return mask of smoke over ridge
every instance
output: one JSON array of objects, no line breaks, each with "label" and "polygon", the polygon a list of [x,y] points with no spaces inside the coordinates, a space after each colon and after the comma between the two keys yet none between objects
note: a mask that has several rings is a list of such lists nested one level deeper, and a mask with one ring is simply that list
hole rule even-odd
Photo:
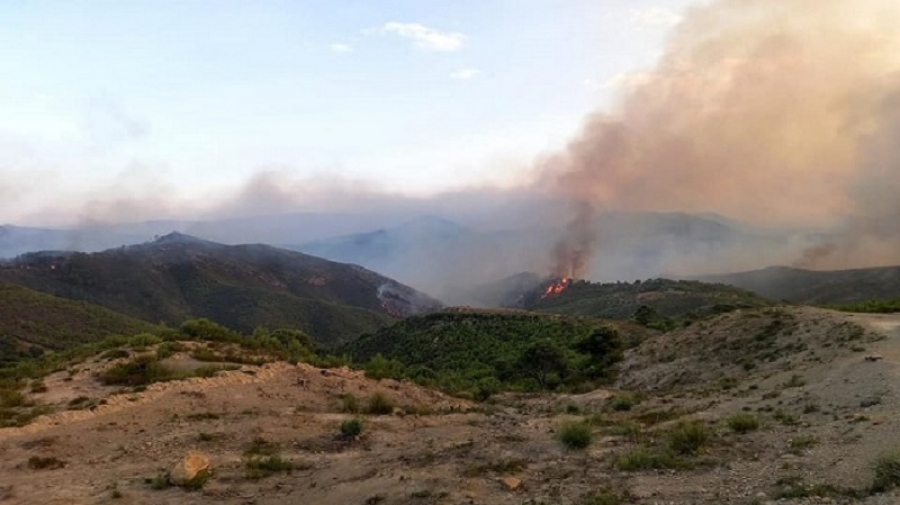
[{"label": "smoke over ridge", "polygon": [[652,211],[718,212],[759,224],[843,225],[822,244],[814,244],[798,261],[806,266],[897,261],[900,176],[900,29],[900,3],[893,0],[721,0],[690,10],[673,33],[658,65],[623,93],[614,112],[593,114],[565,151],[538,162],[545,181],[574,204],[577,212],[555,252],[555,274],[586,275],[583,253],[595,246],[591,230],[580,224],[590,220],[590,209],[622,209]]}]

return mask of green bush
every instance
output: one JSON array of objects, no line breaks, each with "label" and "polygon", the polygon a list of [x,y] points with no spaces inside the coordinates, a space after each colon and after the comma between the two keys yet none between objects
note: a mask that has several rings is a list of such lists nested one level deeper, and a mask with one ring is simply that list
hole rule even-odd
[{"label": "green bush", "polygon": [[593,439],[593,433],[590,425],[582,421],[577,422],[568,422],[563,424],[558,431],[557,438],[566,448],[571,449],[578,450],[587,448],[591,443]]},{"label": "green bush", "polygon": [[692,421],[682,421],[667,434],[667,443],[670,449],[678,454],[687,455],[696,455],[707,444],[712,437],[712,433],[708,426],[703,422],[698,420]]},{"label": "green bush", "polygon": [[245,456],[269,456],[278,454],[280,447],[276,442],[271,442],[261,437],[255,437],[246,448],[244,452]]},{"label": "green bush", "polygon": [[625,392],[613,395],[608,401],[608,405],[615,411],[630,411],[633,407],[639,403],[636,397],[630,393]]},{"label": "green bush", "polygon": [[347,393],[342,396],[341,401],[341,412],[355,414],[360,412],[360,407],[358,399],[352,393]]},{"label": "green bush", "polygon": [[341,435],[347,438],[352,438],[357,437],[362,434],[363,428],[363,420],[359,418],[351,418],[353,419],[348,419],[342,422],[340,429]]},{"label": "green bush", "polygon": [[246,461],[246,478],[251,479],[260,479],[281,472],[291,472],[296,466],[290,461],[282,458],[280,455],[275,454],[270,456],[259,458],[251,458]]},{"label": "green bush", "polygon": [[747,413],[738,413],[727,418],[726,422],[729,428],[736,433],[745,434],[751,431],[755,431],[759,428],[760,424],[759,418],[755,415]]},{"label": "green bush", "polygon": [[620,471],[631,471],[673,469],[685,466],[675,455],[668,451],[662,451],[646,447],[639,447],[617,457],[615,464]]},{"label": "green bush", "polygon": [[0,408],[12,408],[24,406],[27,404],[27,399],[21,392],[16,389],[0,389]]},{"label": "green bush", "polygon": [[152,490],[162,490],[171,487],[171,483],[169,482],[168,477],[164,474],[158,474],[151,479],[146,479]]},{"label": "green bush", "polygon": [[395,407],[395,404],[393,400],[385,394],[381,392],[377,392],[369,398],[366,408],[366,413],[374,415],[388,415],[392,413]]},{"label": "green bush", "polygon": [[161,364],[154,355],[142,355],[128,362],[119,363],[99,374],[99,378],[104,385],[140,386],[162,381],[172,380],[179,377],[177,373]]},{"label": "green bush", "polygon": [[875,478],[872,486],[874,491],[879,492],[883,492],[900,487],[900,451],[893,451],[882,454],[877,460],[874,466]]}]

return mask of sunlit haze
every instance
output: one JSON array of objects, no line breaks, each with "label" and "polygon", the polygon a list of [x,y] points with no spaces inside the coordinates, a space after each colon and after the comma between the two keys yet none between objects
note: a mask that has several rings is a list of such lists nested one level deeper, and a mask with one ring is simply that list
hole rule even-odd
[{"label": "sunlit haze", "polygon": [[561,147],[577,132],[589,110],[609,106],[615,93],[628,84],[627,74],[652,66],[663,50],[665,35],[678,21],[688,0],[545,1],[527,0],[441,2],[408,0],[372,1],[3,2],[0,13],[0,222],[49,225],[77,223],[111,200],[167,198],[154,214],[104,216],[110,220],[146,219],[199,210],[234,193],[254,179],[272,173],[295,184],[363,188],[382,192],[422,195],[476,186],[510,187],[523,183],[535,157]]}]

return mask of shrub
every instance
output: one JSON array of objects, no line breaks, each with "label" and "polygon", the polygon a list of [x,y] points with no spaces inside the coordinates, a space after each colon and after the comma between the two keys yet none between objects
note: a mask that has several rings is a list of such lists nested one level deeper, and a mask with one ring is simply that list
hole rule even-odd
[{"label": "shrub", "polygon": [[150,384],[156,382],[169,380],[177,378],[177,374],[173,371],[159,363],[155,356],[147,355],[137,357],[131,361],[117,364],[103,372],[99,374],[99,379],[106,385],[114,385],[137,386]]},{"label": "shrub", "polygon": [[629,471],[652,470],[679,468],[684,465],[677,457],[670,452],[666,451],[660,451],[645,447],[639,447],[618,457],[615,463],[617,468],[621,471]]},{"label": "shrub", "polygon": [[566,448],[571,449],[578,450],[587,448],[591,443],[593,439],[593,434],[590,425],[582,421],[580,422],[568,422],[563,424],[558,431],[557,438]]},{"label": "shrub", "polygon": [[0,389],[0,408],[11,408],[24,406],[28,403],[26,397],[19,391],[15,389]]},{"label": "shrub", "polygon": [[27,463],[29,468],[37,470],[50,470],[64,467],[66,463],[54,457],[49,457],[31,456]]},{"label": "shrub", "polygon": [[294,464],[290,461],[282,458],[280,455],[275,454],[270,456],[259,458],[252,458],[246,461],[246,477],[249,479],[257,479],[264,478],[279,472],[289,472],[295,468]]},{"label": "shrub", "polygon": [[791,452],[796,454],[801,452],[814,446],[818,443],[818,439],[816,437],[809,435],[801,435],[796,437],[791,440],[790,445]]},{"label": "shrub", "polygon": [[711,431],[703,421],[694,420],[696,421],[682,421],[667,434],[667,442],[670,449],[679,454],[688,455],[695,455],[707,444],[712,435]]},{"label": "shrub", "polygon": [[612,396],[609,400],[609,406],[615,411],[630,411],[633,407],[639,403],[635,397],[635,396],[629,393],[620,393]]},{"label": "shrub", "polygon": [[528,462],[525,460],[516,459],[506,460],[504,459],[467,467],[462,474],[467,477],[478,477],[489,473],[502,474],[508,474],[520,472],[527,468]]},{"label": "shrub", "polygon": [[262,437],[254,438],[243,453],[247,456],[256,456],[261,455],[268,456],[275,455],[280,451],[280,447],[277,443],[268,441]]},{"label": "shrub", "polygon": [[382,392],[377,392],[369,398],[366,408],[366,412],[373,415],[390,415],[395,407],[394,401]]},{"label": "shrub", "polygon": [[347,393],[341,397],[341,412],[355,414],[360,412],[360,407],[358,399],[351,393]]},{"label": "shrub", "polygon": [[577,505],[619,505],[628,501],[628,497],[623,494],[612,489],[607,488],[600,491],[594,492],[581,497],[577,503]]},{"label": "shrub", "polygon": [[739,413],[729,417],[726,421],[729,428],[736,433],[743,434],[757,430],[760,425],[759,419],[756,415],[745,413]]},{"label": "shrub", "polygon": [[362,433],[363,429],[363,423],[362,419],[358,418],[351,418],[353,419],[348,419],[342,422],[340,429],[341,435],[347,438],[353,438],[358,436]]},{"label": "shrub", "polygon": [[900,487],[900,451],[893,451],[882,454],[877,460],[874,466],[875,477],[872,488],[877,492],[884,492],[895,488]]},{"label": "shrub", "polygon": [[152,490],[160,490],[168,488],[171,486],[167,476],[164,474],[158,474],[151,479],[146,479]]}]

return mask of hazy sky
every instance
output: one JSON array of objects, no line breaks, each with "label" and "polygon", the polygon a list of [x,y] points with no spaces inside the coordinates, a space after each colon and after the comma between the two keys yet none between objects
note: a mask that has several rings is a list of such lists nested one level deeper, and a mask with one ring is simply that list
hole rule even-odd
[{"label": "hazy sky", "polygon": [[141,197],[155,194],[201,201],[236,190],[261,173],[275,173],[296,181],[355,181],[389,191],[424,194],[481,184],[507,186],[530,167],[535,156],[560,148],[578,131],[589,111],[610,106],[617,91],[628,85],[627,73],[651,67],[662,52],[665,38],[690,0],[502,0],[188,1],[10,1],[0,2],[0,223],[52,224],[72,219],[95,199]]}]

